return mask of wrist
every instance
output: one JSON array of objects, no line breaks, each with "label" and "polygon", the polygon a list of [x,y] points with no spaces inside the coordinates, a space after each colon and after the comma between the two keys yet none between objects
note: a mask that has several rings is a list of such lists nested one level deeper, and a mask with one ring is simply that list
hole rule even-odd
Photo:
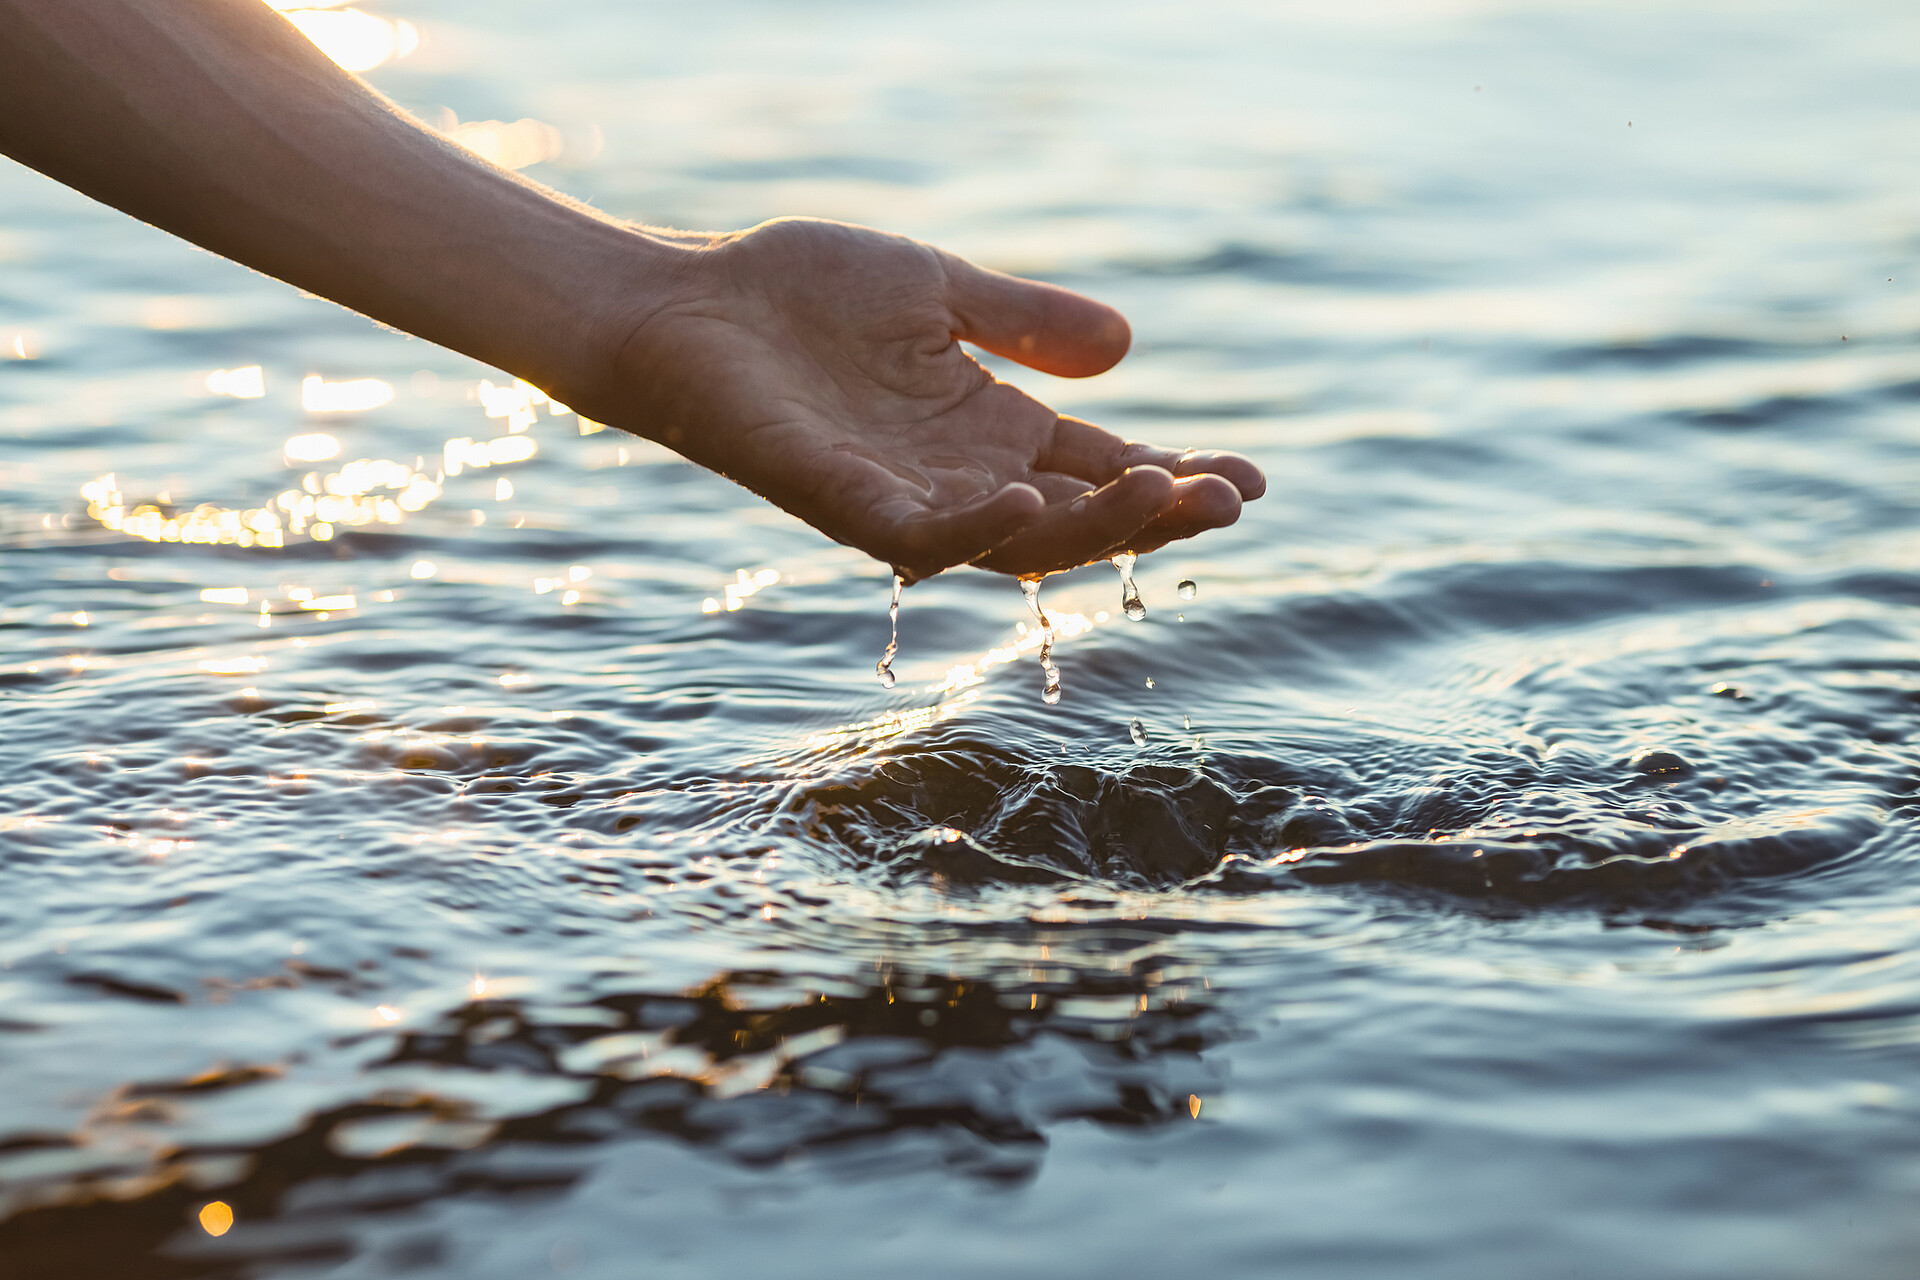
[{"label": "wrist", "polygon": [[563,234],[539,240],[532,296],[520,309],[517,360],[502,366],[597,420],[623,425],[617,416],[620,353],[632,334],[687,293],[694,253],[673,234],[603,218],[592,210],[579,210],[580,222]]},{"label": "wrist", "polygon": [[656,407],[646,403],[647,384],[633,377],[634,358],[667,315],[698,297],[708,270],[713,235],[665,230],[633,224],[600,222],[555,271],[555,277],[572,282],[553,329],[539,336],[540,364],[534,373],[521,374],[585,416],[642,435],[657,435],[649,426]]}]

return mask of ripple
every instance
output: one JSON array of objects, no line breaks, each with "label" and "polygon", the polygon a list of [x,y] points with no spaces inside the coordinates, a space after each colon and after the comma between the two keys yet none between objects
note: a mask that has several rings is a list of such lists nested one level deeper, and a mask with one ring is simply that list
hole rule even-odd
[{"label": "ripple", "polygon": [[[1133,1129],[1191,1122],[1220,1083],[1198,1055],[1228,1032],[1210,1000],[1178,963],[1147,953],[1117,971],[1054,966],[990,979],[898,973],[864,986],[837,982],[810,991],[799,973],[726,973],[688,992],[619,988],[572,1005],[478,998],[397,1037],[368,1070],[364,1095],[314,1111],[301,1125],[259,1144],[183,1143],[148,1161],[116,1159],[96,1148],[115,1128],[166,1123],[165,1101],[288,1089],[283,1069],[244,1065],[122,1086],[82,1133],[17,1135],[0,1148],[9,1214],[0,1224],[0,1247],[21,1273],[207,1275],[258,1265],[350,1258],[356,1250],[342,1215],[423,1206],[451,1193],[509,1195],[565,1191],[587,1172],[590,1147],[652,1133],[755,1167],[818,1154],[846,1176],[897,1176],[898,1159],[871,1163],[874,1149],[892,1147],[962,1175],[1005,1184],[1034,1176],[1050,1129],[1073,1119]],[[231,1206],[239,1226],[215,1248],[190,1240],[187,1227],[200,1205],[215,1199]],[[904,1140],[917,1133],[934,1138],[931,1150]]]},{"label": "ripple", "polygon": [[723,227],[799,210],[885,225],[1118,304],[1135,325],[1129,360],[1084,385],[991,365],[1069,412],[1175,446],[1243,448],[1274,480],[1237,525],[1138,559],[1146,621],[1124,621],[1108,567],[1048,581],[1066,698],[1046,706],[1013,584],[955,572],[906,593],[891,693],[870,676],[887,640],[886,571],[656,446],[573,419],[528,387],[190,250],[14,167],[0,179],[0,705],[0,1272],[96,1277],[706,1275],[1269,1274],[1276,1258],[1328,1280],[1554,1274],[1577,1256],[1597,1275],[1760,1279],[1911,1271],[1920,785],[1920,462],[1907,412],[1920,392],[1904,183],[1914,169],[1914,49],[1899,5],[1744,10],[1738,40],[1712,6],[1664,6],[1659,42],[1618,5],[1402,3],[1386,26],[1265,7],[1002,6],[971,11],[760,6],[745,25],[626,6],[467,6],[382,86],[406,102],[460,104],[484,80],[499,119],[551,119],[568,144],[551,178],[619,216]]}]

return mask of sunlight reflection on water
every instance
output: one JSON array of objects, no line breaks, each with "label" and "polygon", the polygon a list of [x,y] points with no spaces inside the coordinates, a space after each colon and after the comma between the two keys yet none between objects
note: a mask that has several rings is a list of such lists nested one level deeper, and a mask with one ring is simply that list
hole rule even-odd
[{"label": "sunlight reflection on water", "polygon": [[1253,451],[1275,483],[1238,525],[1134,565],[1149,616],[1122,628],[1109,566],[1048,581],[1067,698],[1040,701],[1034,628],[1011,582],[946,574],[906,594],[895,691],[875,689],[889,574],[654,445],[583,420],[528,386],[323,307],[8,170],[0,173],[0,847],[0,1260],[60,1277],[342,1274],[469,1280],[648,1274],[970,1277],[1005,1273],[1456,1280],[1588,1270],[1669,1280],[1906,1275],[1913,1257],[1920,921],[1913,880],[1920,690],[1920,360],[1908,176],[1919,164],[1912,8],[1531,3],[992,5],[953,13],[882,5],[555,6],[392,0],[296,7],[367,43],[336,54],[443,133],[624,215],[721,228],[795,211],[879,222],[1112,299],[1135,319],[1136,351],[1115,373],[1081,384],[996,369],[1132,436]]}]

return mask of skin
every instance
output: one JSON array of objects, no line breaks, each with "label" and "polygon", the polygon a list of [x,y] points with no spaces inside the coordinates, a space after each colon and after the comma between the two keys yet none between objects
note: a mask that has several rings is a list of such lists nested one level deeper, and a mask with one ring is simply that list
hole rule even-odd
[{"label": "skin", "polygon": [[260,0],[0,0],[0,151],[92,196],[234,260],[522,377],[594,419],[655,440],[751,489],[833,538],[891,565],[911,582],[963,563],[1028,578],[1230,524],[1265,485],[1258,468],[1234,453],[1158,449],[1062,416],[984,370],[963,343],[1061,377],[1098,375],[1126,354],[1131,332],[1118,311],[1065,289],[989,271],[923,242],[846,223],[784,218],[738,233],[685,233],[619,221],[476,157],[423,126],[332,62]]}]

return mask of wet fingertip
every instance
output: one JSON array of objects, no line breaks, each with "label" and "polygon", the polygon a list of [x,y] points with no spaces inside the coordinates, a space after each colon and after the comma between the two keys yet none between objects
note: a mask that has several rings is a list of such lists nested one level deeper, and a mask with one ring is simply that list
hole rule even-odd
[{"label": "wet fingertip", "polygon": [[1213,491],[1205,498],[1215,530],[1222,530],[1240,518],[1240,512],[1246,503],[1246,492],[1225,476],[1216,476],[1221,484],[1211,484],[1207,487]]},{"label": "wet fingertip", "polygon": [[1164,467],[1148,464],[1130,468],[1103,491],[1110,495],[1104,507],[1109,520],[1120,519],[1143,522],[1176,501],[1178,492],[1175,476]]},{"label": "wet fingertip", "polygon": [[1251,501],[1264,495],[1267,485],[1265,476],[1259,467],[1243,455],[1224,451],[1210,451],[1203,453],[1194,453],[1183,459],[1180,468],[1181,476],[1217,475],[1233,486],[1243,500]]},{"label": "wet fingertip", "polygon": [[1034,486],[1019,481],[1008,485],[988,497],[972,510],[967,525],[970,539],[980,548],[964,558],[964,562],[972,562],[1019,534],[1045,513],[1046,497]]},{"label": "wet fingertip", "polygon": [[1204,473],[1181,479],[1179,496],[1172,511],[1181,524],[1192,526],[1194,530],[1224,527],[1237,521],[1243,509],[1243,494],[1231,480],[1215,473]]},{"label": "wet fingertip", "polygon": [[1036,486],[1025,482],[1014,482],[1005,486],[988,501],[1012,514],[1022,515],[1027,519],[1037,518],[1046,508],[1046,497]]},{"label": "wet fingertip", "polygon": [[1173,472],[1166,468],[1155,464],[1141,464],[1126,469],[1115,483],[1125,485],[1137,491],[1161,490],[1170,495],[1174,489],[1175,479]]},{"label": "wet fingertip", "polygon": [[976,537],[995,545],[1027,528],[1045,512],[1046,498],[1033,486],[1023,483],[1009,484],[981,501],[968,514],[966,524]]}]

